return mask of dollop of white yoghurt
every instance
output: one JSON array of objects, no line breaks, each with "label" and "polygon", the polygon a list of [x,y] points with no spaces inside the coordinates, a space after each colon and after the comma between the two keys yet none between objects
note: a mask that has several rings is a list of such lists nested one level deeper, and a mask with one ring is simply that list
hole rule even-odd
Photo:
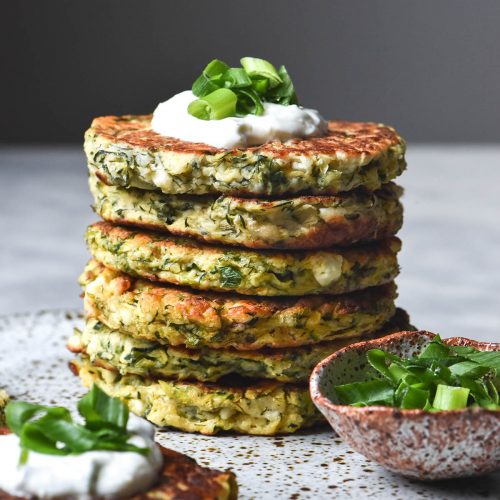
[{"label": "dollop of white yoghurt", "polygon": [[137,446],[149,448],[150,452],[146,455],[133,452],[91,451],[76,455],[62,456],[46,455],[30,451],[26,465],[19,465],[20,450],[18,437],[13,434],[0,436],[0,488],[12,496],[46,498],[59,498],[81,500],[86,500],[97,497],[111,499],[126,498],[149,489],[158,480],[163,463],[162,455],[154,440],[154,427],[148,422],[130,413],[127,427],[132,436],[128,442]]},{"label": "dollop of white yoghurt", "polygon": [[282,105],[271,103],[264,103],[264,113],[259,116],[249,114],[242,117],[230,117],[218,120],[203,120],[190,115],[187,110],[189,104],[198,98],[190,91],[184,91],[159,104],[153,114],[151,125],[153,130],[159,134],[191,142],[197,142],[207,144],[215,147],[228,149],[261,145],[267,142],[275,140],[285,141],[294,138],[307,138],[325,135],[328,130],[328,123],[316,110],[306,108],[296,105]]}]

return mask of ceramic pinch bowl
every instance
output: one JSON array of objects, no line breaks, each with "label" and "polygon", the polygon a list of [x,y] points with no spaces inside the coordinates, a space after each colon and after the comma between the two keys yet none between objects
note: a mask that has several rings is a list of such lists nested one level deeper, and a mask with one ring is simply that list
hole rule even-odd
[{"label": "ceramic pinch bowl", "polygon": [[[339,404],[333,386],[364,380],[380,375],[368,364],[365,353],[370,349],[378,348],[405,358],[417,355],[436,336],[432,333],[424,331],[404,331],[378,339],[353,344],[336,352],[318,364],[311,375],[310,388],[313,401],[340,437],[356,451],[392,471],[406,476],[424,480],[435,480],[484,474],[500,469],[500,411],[479,408],[459,410],[431,412],[420,410],[411,410],[380,406],[357,407]],[[475,341],[463,338],[451,338],[442,341],[449,345],[469,346],[482,351],[500,351],[500,344]]]}]

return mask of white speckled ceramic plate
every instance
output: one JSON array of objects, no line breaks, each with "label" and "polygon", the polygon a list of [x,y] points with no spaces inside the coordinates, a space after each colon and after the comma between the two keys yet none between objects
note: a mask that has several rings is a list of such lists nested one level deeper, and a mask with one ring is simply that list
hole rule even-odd
[{"label": "white speckled ceramic plate", "polygon": [[[386,471],[348,448],[327,427],[314,431],[291,436],[257,437],[228,435],[212,437],[162,430],[158,431],[158,440],[163,445],[188,454],[204,465],[222,469],[231,467],[237,475],[241,499],[323,499],[327,498],[372,499],[447,499],[500,498],[500,473],[480,478],[431,483],[424,483],[408,480]],[[60,404],[72,407],[77,398],[84,393],[77,378],[72,375],[67,366],[72,356],[65,348],[65,342],[74,327],[82,321],[75,310],[12,315],[0,317],[0,386],[4,386],[13,397],[49,404]]]}]

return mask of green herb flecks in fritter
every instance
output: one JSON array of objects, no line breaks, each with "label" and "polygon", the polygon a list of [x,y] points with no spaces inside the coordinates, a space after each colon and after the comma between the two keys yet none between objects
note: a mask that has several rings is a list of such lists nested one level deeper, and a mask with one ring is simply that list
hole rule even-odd
[{"label": "green herb flecks in fritter", "polygon": [[267,195],[280,195],[295,193],[330,194],[352,190],[360,186],[373,191],[402,173],[406,165],[404,158],[405,142],[392,128],[377,123],[330,122],[328,136],[301,140],[296,139],[285,142],[274,141],[258,147],[228,150],[159,135],[151,129],[151,115],[145,116],[107,116],[94,119],[91,127],[85,134],[85,148],[90,172],[96,175],[107,184],[118,186],[158,189],[168,194],[202,194],[213,193]]},{"label": "green herb flecks in fritter", "polygon": [[294,298],[259,298],[225,294],[192,292],[174,287],[160,285],[110,269],[94,260],[89,263],[79,279],[84,293],[84,303],[87,316],[98,319],[109,327],[142,339],[173,345],[185,345],[189,348],[211,347],[216,348],[232,347],[244,350],[251,350],[266,347],[287,347],[311,344],[341,338],[355,337],[378,329],[393,316],[395,309],[396,287],[391,283],[383,286],[339,296],[313,296]]},{"label": "green herb flecks in fritter", "polygon": [[131,411],[140,416],[144,416],[153,423],[160,426],[169,426],[188,432],[198,432],[204,434],[215,434],[220,431],[230,431],[247,434],[262,435],[272,435],[280,433],[292,433],[302,428],[306,428],[324,420],[311,401],[307,384],[299,385],[270,381],[252,382],[244,380],[237,384],[232,380],[231,384],[217,384],[144,378],[134,375],[125,375],[93,365],[86,358],[72,363],[73,371],[78,372],[83,384],[88,387],[95,383],[110,396],[119,398],[126,403]]},{"label": "green herb flecks in fritter", "polygon": [[82,353],[90,359],[92,363],[115,370],[123,374],[135,374],[147,377],[163,377],[184,380],[194,380],[214,382],[227,375],[235,374],[245,377],[277,380],[283,382],[307,382],[314,366],[329,355],[351,343],[368,338],[373,338],[409,328],[409,323],[403,311],[398,311],[395,316],[379,330],[358,338],[344,338],[303,347],[274,349],[270,348],[250,351],[231,349],[188,349],[182,346],[167,346],[158,342],[141,340],[108,327],[96,319],[88,319],[83,331],[76,330],[68,343],[68,348],[75,353]]},{"label": "green herb flecks in fritter", "polygon": [[110,222],[133,225],[170,232],[174,234],[190,236],[209,242],[231,245],[239,245],[251,248],[274,248],[293,249],[324,248],[334,245],[347,245],[359,242],[384,239],[395,234],[402,226],[403,212],[399,199],[403,189],[390,182],[375,192],[358,191],[330,196],[302,196],[279,200],[264,200],[240,198],[229,196],[182,196],[168,195],[155,191],[108,186],[91,175],[88,182],[95,201],[94,208],[103,219]]},{"label": "green herb flecks in fritter", "polygon": [[138,277],[204,290],[229,291],[250,295],[271,296],[293,296],[311,294],[339,294],[384,284],[393,280],[398,273],[397,253],[402,245],[399,239],[393,238],[356,247],[301,251],[261,251],[205,245],[189,239],[130,229],[104,222],[90,225],[86,234],[87,243],[94,258],[107,266]]},{"label": "green herb flecks in fritter", "polygon": [[95,364],[117,370],[123,374],[135,374],[143,376],[175,378],[181,380],[215,381],[229,374],[236,374],[246,377],[270,379],[286,382],[306,382],[314,366],[322,359],[339,349],[351,343],[353,339],[344,339],[302,347],[246,351],[230,349],[216,349],[204,348],[196,350],[163,345],[159,343],[137,339],[109,328],[97,320],[89,319],[83,331],[76,331],[67,344],[69,348],[74,353],[82,352]]}]

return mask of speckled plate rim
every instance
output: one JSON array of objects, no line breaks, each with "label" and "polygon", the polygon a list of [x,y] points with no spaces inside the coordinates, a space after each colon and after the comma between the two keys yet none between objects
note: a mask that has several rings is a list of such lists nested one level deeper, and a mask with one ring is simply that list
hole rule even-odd
[{"label": "speckled plate rim", "polygon": [[[411,339],[424,336],[430,340],[437,336],[433,332],[422,330],[402,331],[377,339],[359,342],[348,346],[332,354],[320,362],[313,370],[310,377],[310,392],[313,402],[321,412],[323,408],[343,414],[355,414],[359,416],[366,414],[372,415],[376,414],[382,417],[401,416],[415,420],[423,419],[428,416],[430,412],[419,409],[403,409],[377,405],[358,407],[333,403],[320,389],[323,374],[327,366],[333,363],[347,352],[352,351],[364,352],[368,350],[377,348],[382,349],[387,346],[397,344],[402,338]],[[454,337],[442,340],[447,345],[472,347],[481,351],[500,351],[500,343],[488,342],[482,342],[462,337]],[[500,422],[500,411],[483,408],[469,408],[458,410],[436,411],[431,413],[435,419],[446,419],[455,414],[475,414],[486,413],[496,415]]]}]

